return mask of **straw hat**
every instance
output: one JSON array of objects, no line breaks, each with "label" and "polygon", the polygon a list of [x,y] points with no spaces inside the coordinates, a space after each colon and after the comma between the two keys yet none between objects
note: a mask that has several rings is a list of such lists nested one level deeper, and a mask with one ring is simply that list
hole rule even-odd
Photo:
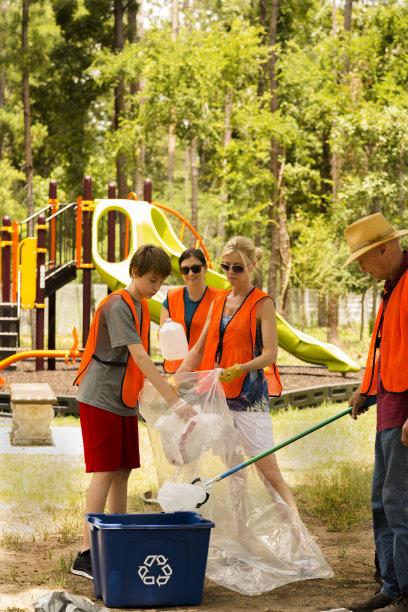
[{"label": "straw hat", "polygon": [[365,217],[353,223],[344,230],[344,234],[351,251],[350,255],[342,267],[346,266],[368,251],[382,244],[404,235],[408,234],[408,230],[400,230],[396,231],[385,218],[381,212]]}]

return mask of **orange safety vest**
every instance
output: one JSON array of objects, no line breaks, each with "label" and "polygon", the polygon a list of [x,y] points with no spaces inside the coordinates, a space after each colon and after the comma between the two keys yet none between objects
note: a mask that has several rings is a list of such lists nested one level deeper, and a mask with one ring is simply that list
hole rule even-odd
[{"label": "orange safety vest", "polygon": [[[190,332],[188,344],[189,350],[193,347],[197,341],[200,335],[205,323],[209,309],[215,297],[224,291],[206,286],[206,289],[193,316],[190,327]],[[187,337],[187,332],[185,320],[184,287],[179,287],[168,291],[168,303],[169,315],[172,320],[181,324],[185,331]],[[174,361],[164,360],[164,368],[167,373],[174,373],[178,369],[183,360],[172,360]],[[196,370],[202,369],[199,365]]]},{"label": "orange safety vest", "polygon": [[408,269],[404,273],[391,294],[385,313],[384,314],[382,300],[377,315],[373,332],[361,389],[362,395],[373,395],[377,394],[378,361],[381,345],[381,379],[384,387],[388,392],[401,393],[408,390],[407,363],[408,338]]},{"label": "orange safety vest", "polygon": [[[132,298],[125,289],[121,289],[110,294],[100,302],[92,321],[87,341],[74,384],[78,386],[92,359],[97,357],[95,354],[96,341],[99,323],[100,309],[112,295],[119,294],[126,302],[130,308],[134,318],[136,329],[141,338],[143,346],[147,353],[148,347],[148,338],[150,319],[149,311],[146,299],[142,298],[142,330],[140,327],[135,307]],[[121,398],[125,406],[133,409],[137,404],[139,393],[143,386],[145,376],[137,366],[133,358],[129,352],[125,373],[122,381]],[[114,361],[111,365],[115,365]]]},{"label": "orange safety vest", "polygon": [[[256,305],[265,298],[273,299],[265,293],[257,288],[253,288],[226,326],[223,338],[220,338],[220,327],[226,299],[231,290],[228,290],[214,300],[213,309],[204,352],[204,356],[200,370],[210,370],[214,368],[217,350],[220,344],[221,358],[218,367],[223,368],[229,367],[236,363],[240,364],[248,362],[254,358],[254,354],[256,334]],[[269,395],[277,396],[281,394],[282,387],[277,366],[274,363],[268,377],[268,389]],[[245,373],[229,383],[223,383],[224,392],[227,398],[232,399],[239,397],[246,374]]]}]

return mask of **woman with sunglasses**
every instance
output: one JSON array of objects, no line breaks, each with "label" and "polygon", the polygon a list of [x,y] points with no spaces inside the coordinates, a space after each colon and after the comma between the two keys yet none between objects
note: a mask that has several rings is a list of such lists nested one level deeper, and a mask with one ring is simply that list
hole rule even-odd
[{"label": "woman with sunglasses", "polygon": [[[228,406],[232,413],[234,423],[240,432],[245,453],[252,457],[262,453],[273,447],[273,432],[269,409],[269,395],[281,395],[281,386],[277,365],[278,341],[274,301],[270,296],[255,287],[251,281],[251,274],[262,260],[262,249],[256,248],[249,238],[237,236],[228,241],[223,250],[221,266],[232,288],[223,292],[214,299],[201,335],[181,364],[178,372],[192,371],[199,366],[199,370],[209,370],[215,367],[222,368],[219,378],[223,385]],[[296,502],[279,469],[275,455],[271,454],[257,461],[256,466],[285,502],[298,514]],[[267,382],[264,371],[265,366],[271,366],[272,374]]]},{"label": "woman with sunglasses", "polygon": [[[190,248],[182,252],[179,258],[179,268],[186,285],[170,290],[162,305],[160,320],[161,327],[169,316],[174,321],[179,323],[184,327],[189,348],[196,343],[204,326],[209,309],[214,298],[222,291],[205,285],[205,274],[207,270],[206,258],[200,249]],[[181,360],[174,361],[164,360],[164,368],[167,373],[174,373],[181,364]]]}]

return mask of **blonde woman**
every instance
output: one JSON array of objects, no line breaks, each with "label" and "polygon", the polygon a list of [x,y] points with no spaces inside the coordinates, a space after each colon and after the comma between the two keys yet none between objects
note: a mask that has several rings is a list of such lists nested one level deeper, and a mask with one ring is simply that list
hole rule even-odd
[{"label": "blonde woman", "polygon": [[[231,286],[230,290],[224,291],[214,299],[201,335],[180,366],[178,372],[192,371],[200,364],[200,370],[209,370],[217,367],[223,370],[220,377],[235,425],[240,433],[245,453],[252,457],[269,450],[273,445],[273,432],[269,409],[269,395],[280,395],[281,387],[277,366],[278,342],[274,301],[270,296],[255,287],[251,281],[251,274],[262,261],[262,249],[255,247],[249,238],[237,236],[230,239],[223,249],[221,266]],[[282,476],[275,457],[272,453],[256,462],[256,467],[293,511],[298,515],[296,502]],[[267,382],[264,372],[265,366],[272,366],[272,379]]]}]

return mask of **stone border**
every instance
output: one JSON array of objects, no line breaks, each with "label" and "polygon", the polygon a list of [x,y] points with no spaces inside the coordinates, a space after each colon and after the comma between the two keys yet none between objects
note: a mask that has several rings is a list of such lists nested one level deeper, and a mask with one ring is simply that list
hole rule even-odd
[{"label": "stone border", "polygon": [[[270,397],[269,404],[271,413],[289,407],[303,408],[316,406],[326,401],[340,402],[344,402],[350,398],[355,389],[359,386],[360,382],[349,382],[340,384],[316,386],[289,391],[283,391],[280,397]],[[57,404],[55,407],[55,414],[65,416],[70,415],[79,416],[79,406],[76,396],[68,395],[62,396],[57,396]],[[10,412],[9,393],[0,393],[0,411],[5,412]]]},{"label": "stone border", "polygon": [[271,412],[277,411],[283,408],[293,407],[300,408],[315,406],[327,401],[339,402],[348,400],[357,387],[359,386],[360,382],[350,382],[348,383],[317,386],[289,391],[283,391],[280,397],[270,397],[269,405]]}]

